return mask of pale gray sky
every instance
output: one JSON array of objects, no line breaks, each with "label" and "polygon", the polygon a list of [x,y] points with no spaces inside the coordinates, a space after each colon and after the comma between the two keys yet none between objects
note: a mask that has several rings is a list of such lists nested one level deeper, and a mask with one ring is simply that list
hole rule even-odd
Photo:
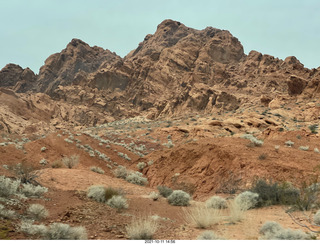
[{"label": "pale gray sky", "polygon": [[92,46],[96,45],[112,51],[123,57],[138,46],[147,34],[153,34],[158,24],[165,19],[171,19],[179,21],[192,28],[203,29],[208,26],[228,30],[239,39],[244,47],[245,53],[255,50],[283,59],[288,56],[296,56],[307,68],[316,68],[320,66],[320,0],[183,0],[63,0],[0,0],[0,69],[8,63],[15,63],[20,65],[24,68],[29,67],[36,73],[49,55],[60,51],[65,48],[72,38],[78,38]]}]

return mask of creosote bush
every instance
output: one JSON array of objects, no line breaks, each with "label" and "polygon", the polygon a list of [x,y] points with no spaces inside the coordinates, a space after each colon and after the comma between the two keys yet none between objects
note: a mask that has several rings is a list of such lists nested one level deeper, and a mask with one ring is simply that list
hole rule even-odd
[{"label": "creosote bush", "polygon": [[286,205],[291,205],[296,204],[299,198],[299,190],[293,187],[292,185],[288,183],[284,183],[280,184],[276,183],[268,182],[262,179],[260,179],[254,183],[254,185],[250,191],[257,193],[259,196],[257,204],[257,208],[258,207],[281,204]]},{"label": "creosote bush", "polygon": [[150,218],[146,217],[142,217],[138,218],[134,218],[131,223],[126,226],[126,230],[128,237],[132,240],[149,240],[153,239],[153,236],[156,231],[158,227],[158,225],[155,221]]},{"label": "creosote bush", "polygon": [[207,208],[222,209],[227,208],[227,201],[223,198],[219,196],[212,196],[211,198],[206,201],[206,206]]},{"label": "creosote bush", "polygon": [[257,193],[249,192],[251,191],[247,191],[240,193],[235,199],[235,203],[239,206],[241,210],[247,210],[251,208],[254,208],[256,205],[257,204],[259,195]]},{"label": "creosote bush", "polygon": [[168,201],[170,205],[179,206],[188,206],[191,199],[190,195],[187,193],[181,190],[174,190],[167,198]]},{"label": "creosote bush", "polygon": [[73,155],[69,157],[66,157],[62,158],[62,161],[65,166],[70,169],[77,165],[79,162],[79,155]]},{"label": "creosote bush", "polygon": [[159,190],[160,195],[166,198],[171,195],[171,193],[174,191],[170,188],[165,186],[158,185],[160,186],[157,186],[158,192]]}]

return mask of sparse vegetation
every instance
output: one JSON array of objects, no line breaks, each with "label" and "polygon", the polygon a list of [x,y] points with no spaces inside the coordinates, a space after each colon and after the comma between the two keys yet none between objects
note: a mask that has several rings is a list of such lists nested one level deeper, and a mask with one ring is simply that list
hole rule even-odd
[{"label": "sparse vegetation", "polygon": [[211,198],[206,201],[206,206],[207,208],[222,209],[227,208],[227,201],[223,198],[219,196],[212,196]]},{"label": "sparse vegetation", "polygon": [[20,185],[21,181],[19,180],[15,180],[8,178],[7,178],[4,176],[0,176],[0,196],[3,197],[7,197],[11,195],[16,194]]},{"label": "sparse vegetation", "polygon": [[280,184],[276,183],[268,182],[262,179],[258,179],[254,184],[251,190],[251,191],[256,193],[259,195],[256,207],[258,207],[281,204],[288,205],[292,205],[296,203],[298,201],[299,197],[299,190],[293,187],[291,184],[287,183]]},{"label": "sparse vegetation", "polygon": [[221,221],[221,215],[220,210],[216,209],[199,206],[188,208],[183,208],[184,216],[187,223],[190,223],[198,228],[206,229],[207,228]]},{"label": "sparse vegetation", "polygon": [[126,179],[126,178],[128,174],[126,167],[119,165],[113,172],[114,175],[118,178]]},{"label": "sparse vegetation", "polygon": [[87,191],[87,197],[92,199],[98,202],[106,202],[106,187],[98,185],[92,185],[94,186],[90,186]]},{"label": "sparse vegetation", "polygon": [[152,191],[154,192],[152,192],[149,194],[149,198],[155,201],[156,201],[160,198],[160,194],[156,192]]},{"label": "sparse vegetation", "polygon": [[171,188],[164,186],[159,185],[161,186],[157,186],[158,192],[159,190],[160,195],[166,198],[170,196],[173,191]]},{"label": "sparse vegetation", "polygon": [[190,195],[187,193],[181,190],[174,190],[167,198],[169,204],[176,206],[188,206],[191,199]]},{"label": "sparse vegetation", "polygon": [[250,140],[251,144],[251,146],[259,147],[263,145],[263,141],[262,140],[258,140],[257,138],[250,134],[245,134],[241,136],[241,138],[248,139]]},{"label": "sparse vegetation", "polygon": [[307,234],[301,230],[284,229],[281,225],[276,222],[267,222],[261,227],[260,231],[260,235],[261,233],[262,235],[261,239],[272,240],[308,240],[312,239],[312,235]]},{"label": "sparse vegetation", "polygon": [[5,219],[13,219],[17,216],[16,215],[15,211],[10,210],[6,209],[4,205],[0,204],[0,218]]},{"label": "sparse vegetation", "polygon": [[118,195],[116,195],[112,196],[107,202],[107,206],[108,205],[113,208],[115,208],[120,211],[120,210],[125,209],[129,208],[128,207],[128,204],[126,199],[122,196]]},{"label": "sparse vegetation", "polygon": [[197,240],[222,240],[225,239],[218,236],[212,231],[205,231],[201,233],[197,238]]},{"label": "sparse vegetation", "polygon": [[318,124],[312,124],[314,125],[309,125],[308,128],[310,129],[311,133],[316,134],[318,133],[317,129],[318,131]]},{"label": "sparse vegetation", "polygon": [[77,165],[79,162],[79,155],[73,155],[69,157],[63,157],[62,160],[63,163],[66,167],[70,169]]},{"label": "sparse vegetation", "polygon": [[140,170],[142,170],[146,167],[146,163],[142,162],[140,162],[137,164],[137,168]]},{"label": "sparse vegetation", "polygon": [[126,180],[127,181],[134,184],[140,185],[144,185],[148,184],[147,178],[143,177],[141,173],[139,172],[131,172],[127,175]]},{"label": "sparse vegetation", "polygon": [[230,202],[229,202],[228,206],[229,210],[229,216],[228,220],[232,223],[236,223],[242,221],[244,219],[245,211],[242,205],[241,207],[238,202],[234,200]]},{"label": "sparse vegetation", "polygon": [[90,170],[97,173],[102,174],[106,173],[105,172],[104,170],[99,167],[93,166],[89,168],[91,169]]},{"label": "sparse vegetation", "polygon": [[308,151],[309,150],[309,146],[301,146],[300,145],[299,150]]},{"label": "sparse vegetation", "polygon": [[127,236],[128,234],[129,239],[136,240],[149,240],[153,239],[153,236],[156,231],[158,227],[157,223],[153,220],[150,218],[144,217],[142,217],[138,219],[134,218],[131,223],[126,226]]},{"label": "sparse vegetation", "polygon": [[87,239],[87,235],[86,230],[84,227],[71,227],[67,224],[59,223],[54,223],[50,225],[48,230],[45,235],[45,238],[49,240],[85,240]]},{"label": "sparse vegetation", "polygon": [[32,219],[37,220],[41,220],[46,218],[49,214],[49,213],[46,208],[42,205],[38,204],[31,204],[27,210],[27,215]]},{"label": "sparse vegetation", "polygon": [[22,186],[21,193],[25,195],[27,197],[39,197],[48,191],[48,188],[40,186],[41,185],[34,186],[36,185],[28,184],[22,184]]},{"label": "sparse vegetation", "polygon": [[285,142],[285,145],[289,147],[292,147],[294,144],[295,143],[290,140],[289,140]]},{"label": "sparse vegetation", "polygon": [[254,208],[256,205],[257,204],[259,195],[257,193],[249,192],[251,191],[247,191],[240,193],[235,199],[235,203],[239,206],[241,210],[247,210],[251,208]]}]

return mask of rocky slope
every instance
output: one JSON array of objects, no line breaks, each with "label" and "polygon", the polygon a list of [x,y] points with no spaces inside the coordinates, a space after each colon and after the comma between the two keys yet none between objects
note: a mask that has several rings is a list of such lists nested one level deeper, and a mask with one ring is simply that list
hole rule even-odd
[{"label": "rocky slope", "polygon": [[[54,125],[68,124],[77,125],[93,125],[127,117],[142,115],[152,119],[190,113],[206,113],[230,111],[234,111],[244,106],[258,103],[264,106],[273,108],[281,105],[281,100],[312,99],[318,96],[319,92],[320,76],[319,68],[311,70],[306,68],[294,57],[289,57],[283,60],[254,51],[246,55],[239,40],[226,31],[208,27],[203,30],[196,30],[188,27],[177,21],[166,20],[159,24],[155,33],[147,35],[137,48],[129,53],[126,57],[122,58],[109,51],[96,46],[92,47],[78,39],[73,39],[64,50],[49,57],[39,71],[39,75],[35,75],[30,69],[22,69],[19,65],[9,64],[0,71],[0,85],[19,93],[34,92],[44,93],[48,95],[46,102],[53,108],[60,107],[62,112],[55,112],[49,108],[51,116],[49,122]],[[15,94],[23,99],[31,99],[22,94]]]}]

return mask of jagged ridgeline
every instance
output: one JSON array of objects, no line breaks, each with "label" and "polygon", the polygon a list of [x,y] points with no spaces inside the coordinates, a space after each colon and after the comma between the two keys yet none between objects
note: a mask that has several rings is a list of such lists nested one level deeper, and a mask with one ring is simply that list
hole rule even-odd
[{"label": "jagged ridgeline", "polygon": [[[12,89],[16,94],[10,99],[16,99],[30,111],[32,118],[35,109],[45,110],[47,120],[54,126],[71,120],[76,125],[93,125],[121,118],[142,115],[152,119],[162,116],[171,116],[193,112],[231,111],[238,109],[245,103],[257,100],[266,106],[279,95],[300,96],[312,97],[317,95],[320,81],[319,69],[308,70],[294,57],[289,57],[283,60],[254,51],[246,55],[239,40],[228,31],[209,27],[202,30],[193,29],[173,20],[165,20],[157,26],[155,34],[148,34],[136,49],[123,58],[110,51],[96,46],[92,47],[78,39],[74,39],[59,53],[54,54],[47,58],[37,76],[28,68],[24,69],[14,64],[9,64],[0,71],[0,86]],[[27,96],[23,93],[32,92]],[[71,109],[68,113],[62,112]],[[7,91],[4,96],[9,96]],[[43,101],[47,103],[42,105]]]}]

